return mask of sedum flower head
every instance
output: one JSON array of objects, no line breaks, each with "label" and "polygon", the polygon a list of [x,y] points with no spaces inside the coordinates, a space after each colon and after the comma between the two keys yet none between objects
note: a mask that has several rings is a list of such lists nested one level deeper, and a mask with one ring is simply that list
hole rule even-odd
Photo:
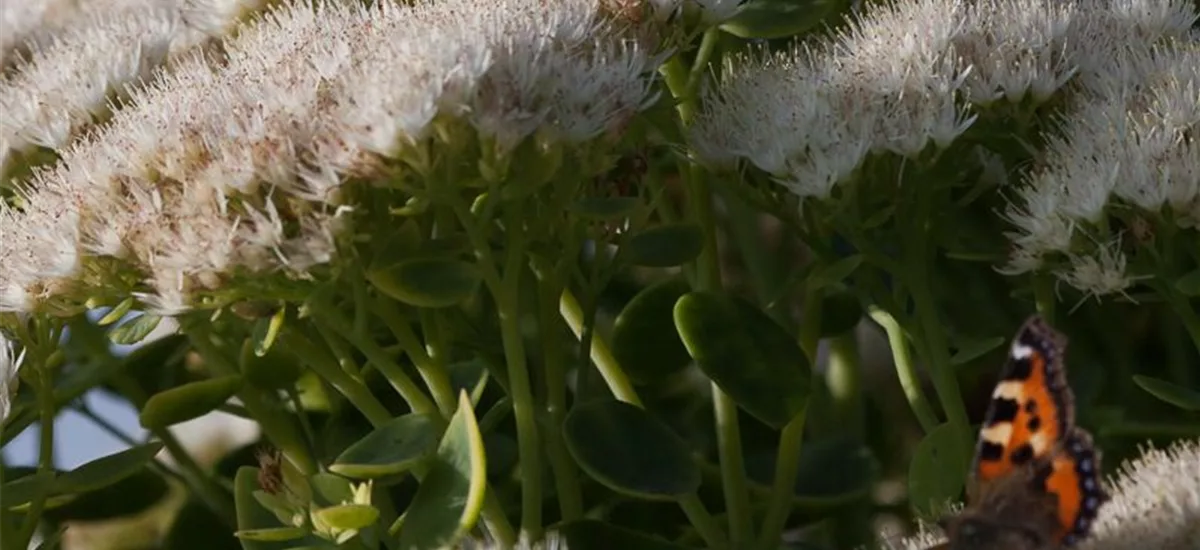
[{"label": "sedum flower head", "polygon": [[[702,161],[721,167],[743,158],[773,176],[799,196],[826,197],[837,182],[847,178],[870,152],[917,156],[930,142],[943,148],[956,139],[976,120],[971,111],[1003,98],[1013,102],[1029,96],[1040,103],[1079,80],[1078,91],[1101,87],[1107,74],[1124,74],[1113,61],[1124,48],[1147,49],[1157,41],[1183,40],[1196,16],[1190,2],[1179,0],[1081,0],[1066,3],[1048,0],[922,0],[872,5],[835,37],[774,55],[749,55],[733,61],[706,96],[705,106],[692,129],[691,141]],[[1093,214],[1109,197],[1103,184],[1127,181],[1103,158],[1078,178],[1047,169],[1044,178],[1066,188],[1037,193],[1037,198]],[[1009,214],[1020,220],[1019,229],[1037,229],[1025,241],[1061,244],[1071,239],[1047,233],[1046,228],[1070,226],[1059,219],[1031,219],[1043,206],[1033,205]],[[1009,268],[1030,267],[1044,250],[1023,245],[1016,254],[1025,261]],[[1197,103],[1192,97],[1174,92],[1174,123],[1182,123],[1180,112]],[[1085,182],[1102,173],[1101,188]],[[1055,212],[1069,221],[1082,212]],[[1119,76],[1122,90],[1136,80]],[[1097,125],[1106,120],[1084,116],[1078,118]],[[1188,172],[1188,166],[1175,166],[1172,173]],[[1173,70],[1190,65],[1172,60]],[[1191,77],[1171,73],[1182,83]]]},{"label": "sedum flower head", "polygon": [[1123,465],[1120,472],[1109,484],[1113,497],[1100,511],[1093,528],[1093,535],[1079,546],[1081,550],[1124,550],[1130,548],[1152,548],[1164,550],[1182,550],[1193,549],[1200,538],[1200,440],[1179,441],[1166,449],[1145,449],[1140,457]]},{"label": "sedum flower head", "polygon": [[852,174],[870,152],[888,152],[908,156],[919,154],[931,142],[946,146],[970,126],[972,119],[954,100],[966,77],[951,44],[960,29],[961,9],[954,0],[884,3],[856,20],[846,30],[833,39],[771,55],[749,55],[731,61],[717,85],[707,91],[705,105],[692,128],[690,140],[701,159],[713,165],[727,165],[739,158],[747,159],[801,197],[827,197],[835,184]]},{"label": "sedum flower head", "polygon": [[[1015,249],[1009,269],[1016,273],[1042,268],[1041,258],[1058,251],[1071,258],[1072,270],[1060,273],[1060,280],[1096,295],[1122,291],[1130,281],[1121,275],[1125,259],[1119,251],[1081,251],[1071,245],[1084,228],[1099,227],[1115,208],[1130,208],[1155,218],[1168,209],[1179,227],[1196,227],[1200,214],[1200,143],[1194,137],[1200,129],[1200,40],[1169,40],[1153,46],[1131,44],[1118,50],[1080,85],[1080,92],[1070,110],[1063,116],[1057,133],[1049,138],[1043,166],[1030,176],[1006,215],[1017,229],[1012,236]],[[1102,235],[1102,240],[1116,239],[1116,235]]]},{"label": "sedum flower head", "polygon": [[57,151],[62,159],[21,182],[19,206],[0,206],[0,310],[30,311],[61,300],[63,308],[84,301],[89,290],[137,274],[143,281],[131,288],[157,312],[172,313],[195,307],[204,297],[236,286],[238,278],[272,276],[313,278],[313,269],[334,259],[339,236],[356,210],[341,189],[348,179],[381,177],[383,166],[412,161],[416,144],[430,140],[437,119],[459,120],[506,152],[528,137],[580,143],[619,129],[629,115],[653,101],[651,71],[658,61],[602,16],[596,0],[503,0],[449,0],[408,4],[288,1],[253,19],[214,54],[199,52],[179,58],[171,67],[130,92],[130,99],[97,131]]},{"label": "sedum flower head", "polygon": [[170,55],[181,55],[214,35],[224,34],[240,16],[260,6],[263,0],[112,0],[81,3],[76,10],[51,2],[8,2],[3,6],[5,26],[12,26],[12,33],[25,28],[28,42],[0,82],[0,110],[6,114],[0,120],[0,174],[15,153],[37,147],[60,149],[107,108],[109,100],[150,75],[167,61]]},{"label": "sedum flower head", "polygon": [[29,59],[16,65],[11,76],[0,79],[0,108],[5,114],[0,120],[0,169],[13,151],[20,151],[35,146],[57,149],[65,145],[71,135],[90,120],[89,114],[102,108],[110,93],[127,83],[149,75],[150,70],[163,62],[179,25],[174,11],[163,9],[135,9],[122,12],[94,16],[85,24],[79,24],[41,43],[34,43]]}]

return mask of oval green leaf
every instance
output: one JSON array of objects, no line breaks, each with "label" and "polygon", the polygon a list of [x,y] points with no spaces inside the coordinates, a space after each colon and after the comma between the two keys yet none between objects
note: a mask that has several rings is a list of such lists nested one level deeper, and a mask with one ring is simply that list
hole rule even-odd
[{"label": "oval green leaf", "polygon": [[948,503],[957,501],[961,494],[969,467],[972,453],[952,425],[947,422],[931,430],[918,445],[909,466],[908,483],[910,503],[917,511],[920,516],[931,517]]},{"label": "oval green leaf", "polygon": [[666,425],[641,408],[624,402],[612,400],[601,400],[574,407],[565,420],[563,429],[566,446],[581,468],[602,484],[619,493],[650,500],[669,500],[681,498],[697,490],[701,482],[700,469],[691,456],[691,451],[685,442]]},{"label": "oval green leaf", "polygon": [[584,519],[567,522],[558,529],[571,550],[609,550],[613,549],[630,550],[686,550],[691,547],[678,545],[657,537],[593,519]]},{"label": "oval green leaf", "polygon": [[621,248],[621,255],[629,264],[648,267],[675,267],[693,260],[700,254],[703,244],[702,232],[699,227],[693,224],[665,224],[648,229],[631,237]]},{"label": "oval green leaf", "polygon": [[314,512],[321,522],[342,531],[357,530],[363,529],[375,523],[379,516],[379,510],[370,505],[362,504],[344,504],[323,508]]},{"label": "oval green leaf", "polygon": [[460,392],[458,408],[444,434],[433,463],[408,508],[399,535],[398,547],[410,550],[435,550],[453,545],[475,525],[483,505],[487,467],[484,445],[469,398],[464,392]]},{"label": "oval green leaf", "polygon": [[368,270],[366,278],[383,293],[404,303],[419,307],[441,308],[456,305],[470,298],[479,287],[481,276],[478,269],[474,264],[459,260],[446,258],[425,258],[404,261],[386,268]]},{"label": "oval green leaf", "polygon": [[613,355],[624,370],[633,381],[644,384],[659,380],[686,367],[691,359],[674,326],[673,313],[676,302],[691,289],[683,280],[670,279],[645,288],[630,301],[616,318],[610,342]]},{"label": "oval green leaf", "polygon": [[132,308],[135,302],[134,297],[128,297],[114,307],[96,322],[100,326],[108,326],[118,321],[126,315]]},{"label": "oval green leaf", "polygon": [[466,391],[473,404],[478,403],[486,389],[489,376],[489,371],[484,361],[477,357],[472,359],[453,363],[447,367],[451,385],[455,392]]},{"label": "oval green leaf", "polygon": [[24,512],[30,507],[30,503],[43,494],[49,494],[46,508],[54,508],[66,504],[76,497],[72,495],[57,495],[55,472],[53,470],[39,473],[36,472],[18,476],[0,486],[0,502],[6,510]]},{"label": "oval green leaf", "polygon": [[1200,296],[1200,267],[1180,277],[1175,283],[1176,289],[1185,296],[1190,297],[1195,297]]},{"label": "oval green leaf", "polygon": [[735,16],[720,26],[722,30],[740,38],[753,39],[777,39],[798,35],[819,25],[840,3],[833,0],[753,0],[743,6]]},{"label": "oval green leaf", "polygon": [[112,329],[109,333],[109,339],[114,343],[120,345],[131,345],[140,342],[156,328],[161,321],[161,317],[153,314],[144,313],[132,319],[131,319]]},{"label": "oval green leaf", "polygon": [[321,472],[311,476],[309,480],[315,493],[314,502],[325,507],[353,501],[354,491],[351,481],[341,476]]},{"label": "oval green leaf", "polygon": [[146,466],[162,448],[163,444],[158,441],[134,447],[90,461],[60,476],[55,484],[60,493],[79,493],[96,490],[118,482],[133,475]]},{"label": "oval green leaf", "polygon": [[674,312],[675,324],[690,354],[707,376],[747,412],[763,422],[777,429],[782,429],[806,404],[811,388],[811,372],[805,355],[795,340],[782,328],[757,308],[738,298],[704,292],[696,292],[684,296],[677,304]]},{"label": "oval green leaf", "polygon": [[281,542],[294,540],[304,537],[309,531],[298,527],[278,527],[276,528],[268,528],[241,530],[235,531],[235,536],[241,539],[250,541],[267,542]]},{"label": "oval green leaf", "polygon": [[[870,449],[855,438],[843,436],[832,436],[804,442],[801,452],[797,477],[793,487],[795,503],[809,507],[834,507],[862,498],[875,486],[880,474],[880,464]],[[771,490],[776,464],[776,453],[772,451],[749,454],[746,461],[747,472],[763,490]]]},{"label": "oval green leaf", "polygon": [[1200,392],[1165,380],[1142,375],[1134,375],[1133,380],[1140,387],[1157,398],[1167,403],[1188,411],[1200,411]]},{"label": "oval green leaf", "polygon": [[814,291],[836,283],[840,283],[852,274],[865,260],[865,256],[860,254],[856,254],[841,259],[829,265],[818,269],[809,275],[808,286],[810,291]]},{"label": "oval green leaf", "polygon": [[142,466],[133,473],[107,486],[79,494],[75,499],[53,510],[46,511],[46,517],[54,522],[75,521],[100,521],[137,514],[147,510],[163,501],[168,491],[168,486],[163,477],[146,466]]},{"label": "oval green leaf", "polygon": [[407,414],[394,419],[376,428],[369,434],[347,448],[328,469],[338,474],[355,479],[373,479],[398,474],[408,470],[433,454],[438,444],[438,434],[433,420],[430,416],[422,414]]},{"label": "oval green leaf", "polygon": [[143,427],[152,430],[161,429],[199,417],[220,407],[241,388],[243,378],[239,375],[228,375],[186,384],[157,393],[149,398],[138,416]]},{"label": "oval green leaf", "polygon": [[974,360],[986,354],[996,348],[1004,344],[1007,340],[1005,337],[997,336],[998,337],[962,339],[958,342],[958,347],[957,351],[951,359],[950,363],[955,366],[962,365]]}]

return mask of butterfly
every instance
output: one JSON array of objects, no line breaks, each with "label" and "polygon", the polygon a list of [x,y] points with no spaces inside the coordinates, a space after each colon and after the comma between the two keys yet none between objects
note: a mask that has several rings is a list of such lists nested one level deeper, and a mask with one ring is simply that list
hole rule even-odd
[{"label": "butterfly", "polygon": [[1055,550],[1073,545],[1088,535],[1099,509],[1109,499],[1100,479],[1100,456],[1088,432],[1074,424],[1074,397],[1066,381],[1064,358],[1067,339],[1036,315],[1025,322],[1011,343],[1009,356],[993,393],[979,436],[968,482],[967,505],[962,512],[939,521],[949,541],[928,550]]}]

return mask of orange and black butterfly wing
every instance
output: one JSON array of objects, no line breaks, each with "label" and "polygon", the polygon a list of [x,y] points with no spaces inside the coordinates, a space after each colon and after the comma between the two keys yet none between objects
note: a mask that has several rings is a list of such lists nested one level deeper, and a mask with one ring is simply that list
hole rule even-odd
[{"label": "orange and black butterfly wing", "polygon": [[1075,427],[1063,439],[1056,453],[1045,462],[1050,466],[1041,468],[1036,479],[1046,492],[1055,494],[1057,498],[1057,512],[1060,529],[1056,536],[1062,545],[1071,546],[1088,535],[1100,507],[1109,497],[1103,488],[1100,476],[1100,457],[1089,434],[1081,428]]},{"label": "orange and black butterfly wing", "polygon": [[993,482],[1035,461],[1048,458],[1055,452],[1060,441],[1074,429],[1073,396],[1066,380],[1063,358],[1067,339],[1036,315],[1023,325],[1011,343],[1009,356],[993,393],[980,433],[971,470],[970,499],[974,499]]}]

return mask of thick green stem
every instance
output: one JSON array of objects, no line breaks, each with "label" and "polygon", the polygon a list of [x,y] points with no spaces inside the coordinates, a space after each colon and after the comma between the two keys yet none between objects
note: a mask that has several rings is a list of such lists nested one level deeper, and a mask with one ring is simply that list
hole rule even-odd
[{"label": "thick green stem", "polygon": [[708,548],[712,550],[731,548],[711,515],[697,496],[691,495],[680,500],[679,504],[692,525],[704,540]]},{"label": "thick green stem", "polygon": [[773,550],[780,547],[781,534],[792,509],[795,492],[795,483],[798,475],[807,408],[807,404],[784,428],[781,434],[776,459],[774,479],[768,509],[761,528],[758,547],[764,550]]},{"label": "thick green stem", "polygon": [[439,361],[430,356],[407,321],[403,319],[394,302],[378,300],[371,304],[371,311],[382,319],[416,367],[433,396],[441,413],[448,418],[453,415],[457,407],[457,398],[445,366]]},{"label": "thick green stem", "polygon": [[542,539],[541,447],[536,419],[536,403],[532,390],[524,347],[524,338],[521,332],[520,285],[525,266],[525,233],[521,204],[513,203],[505,212],[505,228],[508,239],[505,265],[499,290],[495,295],[512,400],[513,414],[517,429],[522,496],[521,527],[523,535],[533,542]]},{"label": "thick green stem", "polygon": [[[737,405],[714,383],[712,387],[712,397],[717,426],[717,435],[726,508],[731,530],[732,544],[736,547],[752,544],[751,511],[742,454]],[[681,161],[681,171],[687,187],[693,222],[698,224],[703,234],[703,248],[695,263],[697,290],[714,291],[721,288],[721,281],[716,232],[716,222],[712,206],[712,196],[700,166]],[[677,103],[677,109],[683,128],[689,127],[698,109],[693,87],[699,83],[699,75],[707,64],[719,31],[713,27],[707,31],[691,71],[686,71],[679,56],[675,56],[665,64],[661,71],[670,90]]]},{"label": "thick green stem", "polygon": [[39,413],[39,451],[36,475],[45,482],[31,503],[17,539],[19,543],[13,548],[27,548],[35,533],[52,490],[50,481],[54,479],[54,432],[57,410],[55,406],[53,384],[47,368],[43,364],[37,374],[37,385],[36,396]]},{"label": "thick green stem", "polygon": [[[594,334],[591,339],[590,357],[610,390],[618,400],[642,407],[642,403],[633,385],[607,346],[606,342]],[[585,315],[578,301],[569,289],[564,289],[559,302],[559,310],[562,317],[577,338],[583,338]]]},{"label": "thick green stem", "polygon": [[712,386],[714,413],[726,510],[729,520],[731,544],[736,548],[742,548],[753,543],[752,523],[748,490],[737,413],[737,404],[717,386],[714,382]]},{"label": "thick green stem", "polygon": [[939,421],[921,386],[921,381],[915,367],[904,331],[891,314],[875,306],[871,306],[868,311],[871,318],[882,327],[887,335],[898,377],[907,400],[924,432],[929,433],[939,425]]},{"label": "thick green stem", "polygon": [[551,428],[545,434],[548,454],[555,480],[562,520],[569,521],[581,517],[583,513],[583,500],[576,467],[571,458],[560,435],[567,411],[567,390],[565,356],[560,336],[560,320],[557,308],[562,292],[562,286],[552,274],[541,274],[538,281],[539,331],[541,336],[547,404],[546,408]]},{"label": "thick green stem", "polygon": [[[287,412],[277,397],[250,385],[245,385],[237,394],[249,412],[258,422],[264,433],[303,474],[313,474],[317,472],[317,464],[312,456],[299,428]],[[226,356],[224,352],[211,340],[211,335],[202,323],[191,323],[184,328],[194,348],[204,360],[206,366],[218,375],[239,374],[239,369]]]},{"label": "thick green stem", "polygon": [[955,372],[952,365],[944,329],[939,318],[936,301],[932,292],[933,283],[931,269],[936,261],[936,249],[929,231],[935,215],[935,194],[933,189],[914,187],[915,211],[911,213],[907,247],[906,269],[902,274],[909,290],[915,311],[916,323],[913,328],[925,357],[932,381],[947,419],[964,444],[969,447],[973,437]]},{"label": "thick green stem", "polygon": [[825,377],[834,408],[834,418],[842,433],[861,439],[864,427],[861,382],[861,367],[856,333],[852,330],[832,337],[829,341],[829,357]]}]

